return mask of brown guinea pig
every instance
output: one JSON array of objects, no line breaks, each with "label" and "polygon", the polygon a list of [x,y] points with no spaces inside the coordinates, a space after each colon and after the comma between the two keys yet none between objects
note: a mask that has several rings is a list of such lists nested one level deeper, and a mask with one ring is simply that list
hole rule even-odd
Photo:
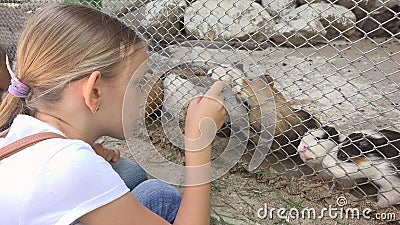
[{"label": "brown guinea pig", "polygon": [[155,76],[145,76],[144,79],[145,84],[144,85],[143,83],[142,90],[146,98],[146,105],[145,107],[146,117],[153,114],[157,113],[157,111],[162,104],[163,99],[164,97],[164,93],[163,89],[164,89],[162,81],[159,77]]}]

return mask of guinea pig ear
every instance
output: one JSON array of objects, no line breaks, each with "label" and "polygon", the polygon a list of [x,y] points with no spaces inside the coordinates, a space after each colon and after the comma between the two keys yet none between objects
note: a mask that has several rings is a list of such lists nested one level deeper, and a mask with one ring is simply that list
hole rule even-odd
[{"label": "guinea pig ear", "polygon": [[350,158],[350,156],[346,153],[342,151],[338,151],[337,156],[338,159],[342,161],[348,161]]},{"label": "guinea pig ear", "polygon": [[331,127],[326,125],[321,128],[325,131],[326,131],[327,134],[331,137],[336,137],[337,134],[339,134],[337,130],[333,127]]}]

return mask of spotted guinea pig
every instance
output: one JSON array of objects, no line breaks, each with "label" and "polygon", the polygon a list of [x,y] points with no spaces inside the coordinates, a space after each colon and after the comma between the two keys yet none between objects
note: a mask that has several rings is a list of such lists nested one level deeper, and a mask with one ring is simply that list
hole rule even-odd
[{"label": "spotted guinea pig", "polygon": [[366,178],[378,187],[378,206],[383,207],[400,203],[400,175],[398,172],[400,168],[400,133],[395,131],[387,130],[367,130],[349,134],[345,141],[333,149],[323,160],[322,165],[326,169],[336,178],[353,180]]},{"label": "spotted guinea pig", "polygon": [[316,171],[322,171],[322,161],[329,151],[330,151],[345,139],[345,135],[341,134],[333,127],[327,126],[323,126],[323,127],[311,130],[305,134],[302,138],[298,147],[298,152],[301,158],[305,163]]}]

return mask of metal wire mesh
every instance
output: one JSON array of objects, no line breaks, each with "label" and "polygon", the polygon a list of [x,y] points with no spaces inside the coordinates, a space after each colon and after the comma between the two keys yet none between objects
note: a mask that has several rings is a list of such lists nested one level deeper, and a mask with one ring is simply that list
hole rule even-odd
[{"label": "metal wire mesh", "polygon": [[[400,203],[399,149],[400,45],[400,5],[400,1],[368,0],[315,0],[264,0],[258,1],[246,0],[104,0],[93,2],[79,2],[92,5],[123,20],[145,36],[149,46],[149,68],[143,87],[148,95],[146,108],[148,124],[160,128],[160,121],[168,121],[175,117],[183,118],[185,105],[192,96],[204,92],[210,83],[210,74],[216,74],[234,90],[225,96],[227,101],[239,103],[234,107],[236,115],[245,112],[249,122],[226,120],[226,125],[219,134],[219,139],[243,135],[242,130],[249,130],[244,157],[248,161],[257,154],[257,146],[261,134],[269,128],[264,122],[269,118],[274,118],[273,137],[271,148],[260,167],[272,169],[277,173],[311,177],[316,175],[328,180],[334,179],[345,186],[351,181],[355,182],[346,187],[376,198],[380,206]],[[0,6],[0,44],[14,56],[19,33],[26,18],[38,8],[50,1],[3,1]],[[259,99],[274,103],[274,108],[264,102]],[[235,148],[242,148],[242,141]],[[332,128],[321,128],[327,125]],[[224,70],[215,72],[219,68]]]}]

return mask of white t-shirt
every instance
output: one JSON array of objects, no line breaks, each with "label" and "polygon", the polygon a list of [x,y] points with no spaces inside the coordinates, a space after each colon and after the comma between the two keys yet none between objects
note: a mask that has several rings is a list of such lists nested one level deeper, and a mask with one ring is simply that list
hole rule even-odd
[{"label": "white t-shirt", "polygon": [[[18,224],[23,225],[39,225],[54,224],[61,225],[75,223],[79,217],[120,197],[129,191],[125,184],[109,163],[95,153],[91,146],[80,140],[75,140],[56,138],[40,142],[0,161],[0,223],[10,225]],[[42,132],[54,132],[64,135],[59,130],[41,121],[26,115],[19,115],[14,121],[8,134],[5,138],[0,139],[0,147],[26,136]]]}]

